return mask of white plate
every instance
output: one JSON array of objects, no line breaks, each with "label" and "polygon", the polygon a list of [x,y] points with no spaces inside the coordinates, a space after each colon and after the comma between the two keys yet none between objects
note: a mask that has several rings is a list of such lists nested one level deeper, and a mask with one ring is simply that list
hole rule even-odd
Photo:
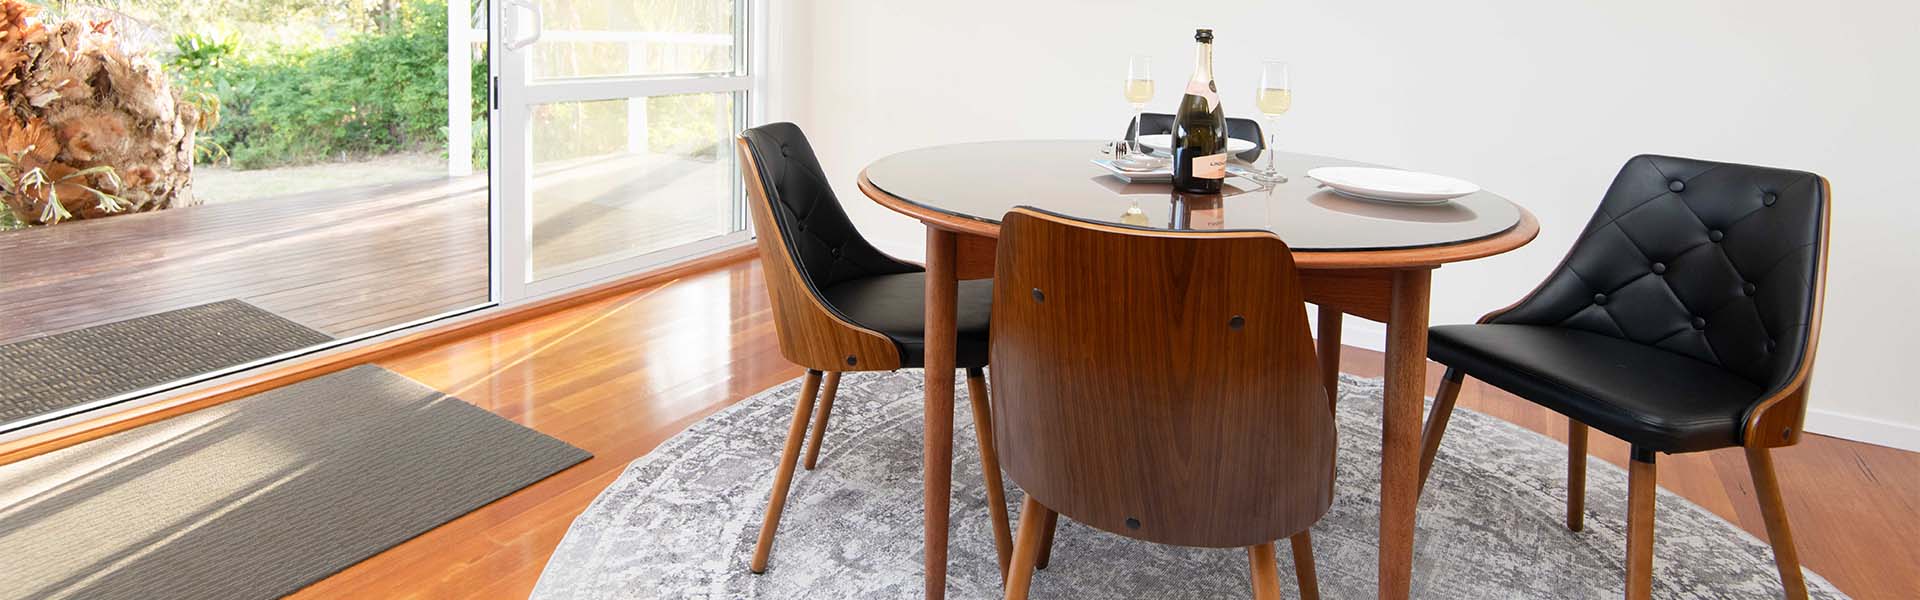
[{"label": "white plate", "polygon": [[1128,156],[1130,157],[1112,159],[1112,164],[1119,169],[1131,172],[1147,172],[1168,169],[1171,163],[1168,159],[1159,157]]},{"label": "white plate", "polygon": [[[1151,170],[1142,171],[1122,168],[1115,163],[1114,159],[1106,158],[1096,158],[1089,161],[1125,181],[1133,183],[1171,182],[1172,178],[1171,162],[1163,162],[1161,167]],[[1230,176],[1248,176],[1249,172],[1241,166],[1229,164],[1226,170]]]},{"label": "white plate", "polygon": [[1158,169],[1145,171],[1124,169],[1115,164],[1113,159],[1105,158],[1091,159],[1092,163],[1101,167],[1110,173],[1129,183],[1170,182],[1172,177],[1170,163],[1164,165]]},{"label": "white plate", "polygon": [[[1139,142],[1144,146],[1150,149],[1162,152],[1168,152],[1172,144],[1171,134],[1152,134],[1140,136]],[[1229,138],[1226,150],[1231,153],[1239,153],[1251,150],[1255,147],[1253,142],[1239,139]]]},{"label": "white plate", "polygon": [[1481,191],[1478,185],[1458,179],[1434,174],[1383,168],[1361,167],[1322,167],[1309,170],[1307,175],[1341,194],[1370,200],[1422,204],[1437,204]]}]

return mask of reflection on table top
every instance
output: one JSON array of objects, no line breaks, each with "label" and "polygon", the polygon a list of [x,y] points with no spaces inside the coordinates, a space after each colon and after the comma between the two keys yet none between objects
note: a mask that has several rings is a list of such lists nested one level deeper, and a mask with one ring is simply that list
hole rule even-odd
[{"label": "reflection on table top", "polygon": [[864,175],[872,186],[901,201],[947,215],[994,225],[1009,208],[1024,205],[1088,220],[1126,224],[1121,218],[1134,206],[1146,215],[1148,227],[1182,229],[1251,229],[1272,231],[1298,252],[1403,249],[1454,244],[1504,233],[1527,221],[1523,210],[1500,196],[1483,191],[1441,205],[1423,206],[1391,204],[1345,197],[1322,188],[1304,173],[1312,167],[1365,164],[1321,156],[1284,153],[1276,155],[1277,168],[1291,180],[1269,188],[1246,178],[1229,178],[1221,195],[1178,194],[1166,183],[1127,183],[1088,161],[1099,156],[1099,141],[1006,141],[949,145],[914,150],[888,156],[870,165]]}]

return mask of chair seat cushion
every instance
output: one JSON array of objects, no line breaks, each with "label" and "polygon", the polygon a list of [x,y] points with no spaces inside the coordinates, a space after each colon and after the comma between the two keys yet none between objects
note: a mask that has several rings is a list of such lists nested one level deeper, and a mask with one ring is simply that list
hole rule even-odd
[{"label": "chair seat cushion", "polygon": [[[925,363],[924,322],[925,273],[920,272],[865,277],[837,283],[821,291],[825,301],[847,319],[862,327],[881,333],[891,339],[900,350],[903,368],[920,368]],[[957,367],[974,368],[986,366],[989,352],[988,339],[992,286],[991,280],[959,281],[956,312],[958,337]]]},{"label": "chair seat cushion", "polygon": [[1439,362],[1640,447],[1668,453],[1697,451],[1740,445],[1745,412],[1764,392],[1759,386],[1714,365],[1687,356],[1617,338],[1574,329],[1547,326],[1490,324],[1441,326],[1430,329],[1429,356]]}]

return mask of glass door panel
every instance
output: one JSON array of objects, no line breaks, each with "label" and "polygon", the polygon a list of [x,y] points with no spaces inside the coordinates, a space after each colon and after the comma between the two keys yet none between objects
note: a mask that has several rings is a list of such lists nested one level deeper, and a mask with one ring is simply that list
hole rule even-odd
[{"label": "glass door panel", "polygon": [[501,139],[516,142],[501,147],[497,194],[500,294],[507,300],[545,294],[633,272],[747,239],[742,192],[732,142],[748,118],[755,81],[745,60],[748,0],[507,0],[499,4],[501,50],[495,75],[500,101],[496,117]]},{"label": "glass door panel", "polygon": [[740,69],[737,20],[740,15],[734,0],[540,0],[546,29],[534,50],[530,74],[534,80],[643,75],[705,75],[736,74]]},{"label": "glass door panel", "polygon": [[533,109],[532,246],[532,281],[538,281],[736,232],[734,195],[738,182],[731,140],[737,134],[734,107],[739,93],[706,93],[538,105]]}]

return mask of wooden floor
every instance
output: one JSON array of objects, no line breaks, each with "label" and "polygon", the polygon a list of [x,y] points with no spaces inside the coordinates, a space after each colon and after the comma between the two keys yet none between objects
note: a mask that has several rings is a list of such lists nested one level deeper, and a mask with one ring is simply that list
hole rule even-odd
[{"label": "wooden floor", "polygon": [[[803,372],[780,358],[757,262],[743,262],[673,281],[646,290],[554,314],[382,363],[387,367],[591,451],[594,458],[304,589],[299,597],[525,598],[572,519],[630,462],[704,416]],[[1920,455],[1812,435],[1803,444],[1777,452],[1777,463],[1804,562],[1857,599],[1920,599]],[[1661,458],[1662,484],[1762,538],[1764,530],[1741,453],[1733,450]],[[1563,439],[1564,421],[1542,410],[1470,380],[1459,404]],[[1348,348],[1343,357],[1344,371],[1377,377],[1382,361],[1378,353]],[[1626,461],[1625,446],[1596,432],[1590,445],[1596,455],[1619,465]],[[1441,371],[1430,368],[1429,392]]]}]

